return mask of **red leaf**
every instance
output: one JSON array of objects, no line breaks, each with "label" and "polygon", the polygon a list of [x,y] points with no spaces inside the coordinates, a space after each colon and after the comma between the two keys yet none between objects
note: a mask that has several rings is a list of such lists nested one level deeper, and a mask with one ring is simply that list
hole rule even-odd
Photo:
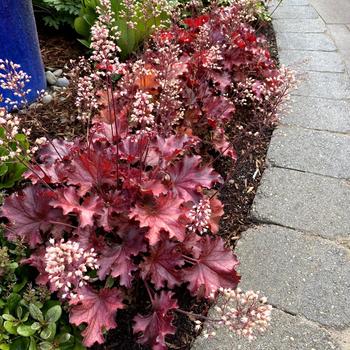
[{"label": "red leaf", "polygon": [[170,241],[166,238],[158,243],[156,246],[150,248],[150,256],[145,258],[145,261],[140,264],[142,278],[145,279],[150,276],[152,282],[154,283],[157,289],[165,287],[165,281],[168,287],[172,288],[176,285],[181,284],[179,273],[176,268],[181,266],[185,263],[181,253],[178,249],[178,244]]},{"label": "red leaf", "polygon": [[206,167],[199,167],[201,160],[201,156],[187,156],[170,167],[168,172],[170,176],[172,184],[172,190],[174,194],[181,197],[186,201],[190,201],[195,200],[198,196],[198,187],[211,188],[212,184],[216,182],[220,182],[221,180],[220,176],[214,172],[212,168]]},{"label": "red leaf", "polygon": [[66,215],[73,212],[79,214],[80,227],[83,228],[87,226],[93,226],[94,222],[94,216],[98,215],[98,216],[102,215],[103,211],[102,212],[103,205],[99,197],[92,195],[84,199],[83,203],[80,205],[80,198],[77,193],[77,189],[74,187],[69,187],[59,191],[55,192],[58,194],[56,199],[54,199],[49,203],[55,208],[62,208],[64,215]]},{"label": "red leaf", "polygon": [[215,197],[210,200],[211,214],[209,221],[209,228],[212,233],[215,234],[219,231],[219,223],[222,216],[224,214],[223,205],[220,200]]},{"label": "red leaf", "polygon": [[220,287],[227,288],[236,288],[239,281],[239,277],[235,269],[238,264],[237,258],[230,249],[224,247],[224,241],[219,237],[213,239],[208,236],[202,238],[198,245],[202,250],[197,258],[197,263],[193,266],[187,269],[184,269],[183,274],[185,280],[189,281],[189,290],[194,294],[208,298],[211,292],[217,291]]},{"label": "red leaf", "polygon": [[22,264],[27,264],[31,266],[36,268],[39,272],[39,274],[36,278],[35,280],[37,284],[46,285],[49,281],[49,276],[47,272],[45,271],[46,267],[45,258],[46,251],[46,247],[42,246],[35,250],[37,251],[31,253],[30,257],[21,261]]},{"label": "red leaf", "polygon": [[100,188],[104,185],[114,185],[116,180],[115,172],[116,168],[116,162],[106,151],[95,144],[93,149],[87,150],[79,154],[72,160],[71,165],[65,168],[65,175],[67,178],[68,185],[76,185],[80,188],[78,192],[79,196],[84,196],[87,192],[93,188]]},{"label": "red leaf", "polygon": [[229,157],[233,160],[237,160],[237,154],[230,143],[227,140],[227,136],[226,138],[225,131],[221,128],[216,128],[216,129],[213,134],[213,138],[212,141],[215,149],[221,153],[222,154]]},{"label": "red leaf", "polygon": [[185,236],[185,222],[181,222],[181,216],[185,213],[181,206],[183,202],[180,198],[162,195],[156,198],[154,197],[145,197],[144,201],[139,201],[144,205],[138,204],[131,210],[129,217],[134,219],[140,222],[140,227],[149,227],[149,231],[146,235],[151,245],[156,244],[159,240],[161,231],[163,230],[169,233],[170,238],[175,237],[182,242]]},{"label": "red leaf", "polygon": [[82,297],[78,304],[72,307],[70,313],[70,323],[74,324],[78,326],[86,322],[87,326],[81,334],[84,338],[83,342],[85,346],[89,347],[96,343],[102,344],[104,341],[103,332],[117,327],[115,320],[116,311],[123,308],[122,297],[120,292],[117,288],[109,289],[106,288],[99,291],[98,292],[90,288],[85,287],[85,288],[79,290],[79,296]]},{"label": "red leaf", "polygon": [[168,334],[175,334],[176,329],[172,324],[174,317],[169,311],[178,307],[176,300],[172,299],[173,293],[162,291],[159,297],[157,294],[152,302],[153,312],[147,316],[143,316],[139,314],[134,318],[135,324],[133,328],[134,330],[134,334],[142,333],[142,336],[137,340],[141,344],[146,344],[150,346],[155,350],[166,350],[165,337]]},{"label": "red leaf", "polygon": [[43,241],[42,233],[50,231],[54,234],[62,232],[65,226],[51,223],[54,222],[60,222],[65,223],[65,220],[60,209],[54,209],[48,205],[55,194],[48,189],[44,189],[37,185],[27,187],[21,192],[13,194],[5,199],[2,212],[3,214],[10,222],[9,228],[6,235],[11,240],[18,238],[29,244],[32,249]]},{"label": "red leaf", "polygon": [[231,100],[223,96],[213,96],[205,98],[204,103],[203,109],[207,116],[211,118],[212,119],[217,119],[217,120],[226,122],[230,120],[232,116],[235,111],[235,107]]},{"label": "red leaf", "polygon": [[165,139],[157,135],[156,141],[152,143],[147,159],[147,164],[152,165],[157,165],[163,159],[163,165],[175,159],[180,155],[194,147],[198,142],[198,138],[185,135],[179,136],[173,135]]},{"label": "red leaf", "polygon": [[201,26],[209,21],[209,16],[207,15],[201,15],[201,16],[194,18],[187,18],[182,21],[191,28],[193,28],[195,29]]},{"label": "red leaf", "polygon": [[132,262],[132,256],[136,256],[142,251],[146,251],[146,245],[145,245],[143,232],[134,227],[130,227],[129,231],[123,238],[123,243],[109,248],[104,251],[98,262],[100,266],[98,273],[99,278],[102,280],[110,273],[112,277],[120,277],[120,285],[130,288],[131,287],[132,277],[131,272],[137,269],[136,265]]},{"label": "red leaf", "polygon": [[40,160],[47,164],[53,164],[56,160],[60,159],[64,159],[69,154],[71,150],[75,143],[64,140],[59,139],[55,139],[40,148],[39,154]]}]

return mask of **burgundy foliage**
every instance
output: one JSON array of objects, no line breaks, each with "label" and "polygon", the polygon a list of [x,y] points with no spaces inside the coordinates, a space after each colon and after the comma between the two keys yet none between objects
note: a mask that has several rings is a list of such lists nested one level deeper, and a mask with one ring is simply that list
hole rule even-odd
[{"label": "burgundy foliage", "polygon": [[[198,140],[186,135],[164,138],[154,133],[136,133],[132,127],[127,128],[125,137],[113,137],[108,133],[102,134],[101,122],[95,121],[91,130],[91,138],[87,142],[61,143],[61,147],[54,149],[50,143],[43,147],[35,173],[28,171],[27,176],[34,184],[25,188],[22,193],[12,195],[5,200],[3,212],[10,222],[7,234],[9,239],[19,239],[27,243],[32,249],[32,257],[26,261],[40,271],[37,283],[47,283],[48,277],[45,268],[45,250],[49,238],[75,241],[86,250],[93,248],[97,255],[97,278],[89,280],[87,285],[77,286],[74,291],[79,297],[71,301],[71,322],[77,325],[83,324],[88,325],[83,332],[85,346],[103,342],[103,331],[116,327],[114,317],[117,310],[124,307],[123,296],[138,278],[150,286],[153,308],[149,316],[136,316],[135,333],[143,332],[140,343],[149,343],[155,348],[165,348],[164,336],[174,332],[170,310],[177,307],[176,300],[170,298],[173,294],[168,290],[181,285],[188,285],[193,295],[208,297],[208,293],[217,290],[221,285],[235,287],[238,281],[234,268],[238,261],[229,249],[224,248],[222,238],[201,237],[199,232],[190,232],[188,228],[194,220],[188,215],[193,207],[201,200],[208,199],[218,208],[208,218],[208,226],[213,228],[213,233],[217,232],[218,221],[222,213],[222,206],[219,200],[212,196],[211,188],[222,181],[219,175],[210,167],[203,164],[200,155],[191,155]],[[112,288],[99,289],[109,278],[113,278]],[[215,262],[216,254],[222,254],[222,263]],[[192,234],[198,236],[190,244],[186,244]],[[199,277],[203,271],[207,274],[206,278]],[[50,187],[42,185],[44,179]],[[40,182],[37,174],[43,174]],[[57,286],[51,289],[57,292]],[[40,172],[41,168],[48,171]]]}]

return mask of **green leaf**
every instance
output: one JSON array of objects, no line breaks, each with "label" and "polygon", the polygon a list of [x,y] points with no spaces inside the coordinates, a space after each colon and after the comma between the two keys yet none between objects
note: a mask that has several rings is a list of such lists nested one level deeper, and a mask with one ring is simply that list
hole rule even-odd
[{"label": "green leaf", "polygon": [[22,282],[18,283],[15,286],[14,284],[13,291],[16,293],[20,292],[26,284],[28,280],[27,277],[25,277]]},{"label": "green leaf", "polygon": [[3,314],[2,317],[4,320],[11,321],[16,321],[16,319],[13,315],[9,314]]},{"label": "green leaf", "polygon": [[16,310],[16,313],[19,320],[21,320],[21,319],[23,315],[23,310],[21,306],[18,306]]},{"label": "green leaf", "polygon": [[41,324],[38,322],[33,322],[35,323],[31,324],[31,328],[36,331],[37,329],[38,331],[41,327]]},{"label": "green leaf", "polygon": [[16,293],[11,293],[7,300],[7,306],[9,310],[10,313],[12,313],[16,310],[17,306],[21,299],[21,297],[20,295]]},{"label": "green leaf", "polygon": [[81,39],[77,39],[81,44],[90,49],[91,42],[89,40]]},{"label": "green leaf", "polygon": [[27,350],[37,350],[37,345],[35,339],[32,337],[30,337],[30,342],[29,349]]},{"label": "green leaf", "polygon": [[71,334],[67,333],[62,333],[64,334],[60,334],[57,339],[57,341],[60,343],[58,344],[63,344],[69,341],[71,338],[72,337]]},{"label": "green leaf", "polygon": [[56,333],[56,324],[54,323],[50,323],[41,331],[40,336],[43,340],[48,340],[54,338],[54,337]]},{"label": "green leaf", "polygon": [[41,342],[39,345],[39,350],[50,350],[54,349],[53,345],[51,343],[47,342]]},{"label": "green leaf", "polygon": [[27,325],[20,325],[19,327],[18,325],[17,332],[18,334],[24,337],[29,337],[34,335],[36,331],[31,328],[31,326]]},{"label": "green leaf", "polygon": [[5,164],[1,164],[0,167],[0,176],[2,176],[6,174],[8,170],[8,166]]},{"label": "green leaf", "polygon": [[0,350],[10,350],[10,346],[7,344],[2,343],[4,344],[0,344]]},{"label": "green leaf", "polygon": [[52,307],[47,311],[47,312],[45,316],[45,320],[50,323],[53,322],[53,323],[58,321],[60,318],[62,314],[62,310],[61,306],[57,305]]},{"label": "green leaf", "polygon": [[10,350],[27,350],[29,346],[29,342],[30,342],[29,338],[26,338],[22,337],[17,339],[10,345]]},{"label": "green leaf", "polygon": [[5,330],[9,333],[15,335],[17,335],[16,326],[12,321],[5,321],[3,327],[4,325]]},{"label": "green leaf", "polygon": [[42,313],[40,309],[34,304],[30,304],[29,306],[29,310],[31,317],[40,322],[44,322],[44,318]]}]

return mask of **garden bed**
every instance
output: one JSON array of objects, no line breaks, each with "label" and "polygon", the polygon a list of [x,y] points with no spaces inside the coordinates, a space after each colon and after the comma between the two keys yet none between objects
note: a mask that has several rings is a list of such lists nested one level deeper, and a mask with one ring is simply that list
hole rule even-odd
[{"label": "garden bed", "polygon": [[[231,172],[220,192],[219,197],[224,205],[224,214],[221,220],[219,235],[223,237],[227,244],[234,249],[237,241],[242,233],[253,224],[249,216],[250,210],[265,167],[265,159],[268,147],[275,124],[262,124],[251,123],[252,117],[250,108],[241,108],[235,115],[235,119],[226,127],[231,145],[237,152],[237,158],[232,172],[232,162],[223,157],[219,157],[214,164],[215,170],[225,178]],[[85,132],[83,125],[76,120],[77,112],[74,103],[74,95],[68,91],[62,93],[62,101],[58,97],[49,105],[40,105],[27,111],[23,116],[25,120],[24,125],[37,131],[32,134],[33,139],[44,136],[55,137],[65,137],[72,140],[75,136],[83,136]],[[143,301],[147,298],[147,292],[142,288],[139,295],[135,297],[135,306],[127,311],[120,311],[117,318],[118,328],[110,332],[107,337],[105,345],[96,345],[92,349],[112,349],[131,350],[150,349],[137,343],[133,335],[132,325],[134,316],[141,310],[146,310],[149,305]],[[70,62],[86,52],[76,41],[67,35],[57,35],[55,31],[47,33],[42,27],[39,33],[43,58],[46,67],[62,68]],[[184,315],[177,315],[175,322],[178,332],[173,336],[168,336],[167,343],[169,349],[189,350],[195,338],[199,334],[194,329],[194,324]],[[203,302],[198,302],[184,289],[179,289],[178,294],[182,296],[180,300],[182,309],[196,313],[206,314],[211,304]],[[261,27],[257,23],[257,29],[267,38],[272,56],[278,62],[277,50],[274,31],[271,23],[267,22]]]},{"label": "garden bed", "polygon": [[[112,318],[99,322],[111,328],[103,345],[93,345],[91,349],[189,349],[199,331],[189,314],[206,315],[215,291],[219,291],[218,280],[227,288],[235,288],[239,279],[235,273],[236,259],[231,252],[241,233],[251,225],[249,212],[264,169],[267,149],[276,120],[277,109],[289,89],[288,76],[280,73],[270,56],[277,60],[275,40],[272,26],[255,22],[257,36],[252,28],[244,24],[229,35],[238,51],[223,48],[224,56],[218,55],[216,45],[209,49],[200,41],[201,35],[216,40],[200,28],[210,22],[223,42],[229,39],[220,32],[221,9],[211,14],[185,20],[186,28],[175,26],[168,31],[160,31],[145,48],[145,52],[130,61],[119,71],[109,53],[101,59],[104,50],[113,46],[109,41],[102,51],[95,49],[92,56],[97,62],[97,72],[79,76],[79,71],[69,75],[70,87],[59,91],[49,104],[39,103],[20,113],[22,127],[32,130],[30,141],[59,138],[67,140],[46,144],[35,158],[25,178],[30,181],[21,196],[23,203],[31,196],[39,196],[39,211],[30,217],[48,215],[43,199],[55,214],[55,230],[63,232],[61,244],[50,239],[51,246],[41,238],[51,233],[39,231],[27,238],[13,219],[20,203],[15,193],[5,200],[4,213],[10,223],[8,236],[12,240],[19,237],[35,251],[27,262],[39,270],[39,279],[45,280],[48,270],[43,267],[49,258],[44,249],[50,249],[51,258],[72,235],[73,243],[96,248],[98,253],[91,253],[91,270],[98,270],[97,257],[106,265],[105,272],[91,273],[81,285],[75,280],[66,285],[66,292],[53,280],[46,280],[62,301],[70,297],[71,307],[79,316],[70,315],[74,324],[89,323],[83,334],[87,346],[101,341],[103,327],[95,326],[90,315],[87,321],[83,296],[75,302],[81,291],[93,299],[108,295],[117,310],[117,329]],[[45,64],[51,68],[61,68],[71,57],[75,58],[83,52],[78,48],[71,52],[72,40],[46,33],[40,35]],[[215,249],[225,257],[225,262],[214,268],[217,277],[197,285],[191,280],[201,257],[210,255]],[[88,102],[93,116],[91,129],[81,122],[86,116],[81,109],[87,98],[79,90],[95,74],[108,78],[111,70],[117,83],[107,79],[106,91],[100,86],[95,90],[86,90],[91,98]],[[157,265],[157,253],[178,260],[163,276],[157,271],[149,272],[147,264]],[[112,248],[130,250],[124,261],[128,272],[113,272],[116,268],[110,260]],[[239,66],[247,60],[246,72],[221,72],[216,63],[224,59]],[[161,64],[165,59],[174,82],[178,95],[167,91]],[[161,317],[159,329],[160,338],[143,324],[149,317]],[[203,202],[208,203],[210,216],[205,222],[193,219]],[[177,215],[171,223],[156,214],[171,200],[174,207],[166,216]],[[163,130],[170,126],[163,119],[164,108],[173,120],[168,133]],[[112,201],[113,193],[126,197],[127,204]],[[158,296],[168,308],[159,316]],[[99,115],[95,110],[97,95],[103,102]],[[82,209],[93,204],[93,208],[85,218]],[[196,45],[203,45],[202,56],[196,54]],[[182,175],[187,186],[175,185]],[[268,45],[258,36],[263,33],[268,37]],[[130,120],[125,119],[124,111],[130,108]],[[170,100],[162,108],[162,95]],[[153,306],[155,316],[145,316]],[[179,280],[183,269],[186,283]],[[234,6],[229,12],[241,14]],[[226,209],[222,215],[220,200]],[[210,238],[206,232],[210,230],[215,238]],[[228,31],[237,24],[227,24]],[[155,56],[159,53],[165,56],[160,60]],[[183,84],[184,89],[178,89],[175,84]],[[129,246],[132,235],[135,247]],[[49,189],[41,189],[41,181]],[[185,179],[192,172],[193,179]],[[152,219],[159,229],[152,227]],[[179,95],[184,99],[179,106]],[[60,55],[54,50],[61,47]],[[77,140],[86,136],[88,141]],[[144,328],[153,334],[145,334]]]}]

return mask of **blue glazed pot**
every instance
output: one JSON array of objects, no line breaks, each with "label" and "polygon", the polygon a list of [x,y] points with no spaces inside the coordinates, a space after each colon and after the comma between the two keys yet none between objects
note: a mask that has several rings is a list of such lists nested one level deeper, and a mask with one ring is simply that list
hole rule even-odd
[{"label": "blue glazed pot", "polygon": [[[12,61],[21,65],[22,70],[31,76],[31,80],[26,87],[32,90],[27,98],[29,102],[33,102],[37,96],[37,91],[46,88],[46,83],[45,74],[40,52],[39,43],[31,0],[0,0],[0,58]],[[6,90],[2,90],[0,86],[0,92],[4,98],[13,96]],[[0,102],[0,106],[4,106],[4,102]]]}]

